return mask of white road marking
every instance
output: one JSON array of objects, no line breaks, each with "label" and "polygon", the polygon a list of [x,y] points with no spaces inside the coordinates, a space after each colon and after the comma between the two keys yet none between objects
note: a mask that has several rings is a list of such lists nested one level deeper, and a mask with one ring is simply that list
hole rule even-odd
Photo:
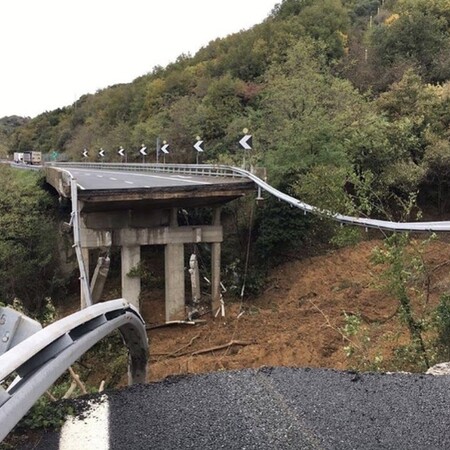
[{"label": "white road marking", "polygon": [[97,175],[99,174],[95,175],[99,178],[103,178],[103,175]]},{"label": "white road marking", "polygon": [[[208,185],[212,184],[210,182],[206,182],[191,180],[187,179],[183,179],[183,181],[190,183],[197,184],[201,184]],[[161,176],[155,175],[150,175],[151,177],[160,179],[173,180],[173,178],[176,176],[168,177]],[[135,176],[142,176],[144,175],[136,174],[132,174]]]},{"label": "white road marking", "polygon": [[117,181],[117,178],[110,177],[110,180],[115,181]]},{"label": "white road marking", "polygon": [[81,184],[77,183],[77,185],[81,190],[85,190],[85,189]]},{"label": "white road marking", "polygon": [[134,184],[134,182],[129,181],[125,180],[124,182],[128,184]]},{"label": "white road marking", "polygon": [[66,421],[61,430],[59,445],[59,450],[77,450],[82,449],[109,450],[109,404],[106,395],[102,395],[100,403],[91,403],[91,408],[83,413],[83,419],[71,417]]}]

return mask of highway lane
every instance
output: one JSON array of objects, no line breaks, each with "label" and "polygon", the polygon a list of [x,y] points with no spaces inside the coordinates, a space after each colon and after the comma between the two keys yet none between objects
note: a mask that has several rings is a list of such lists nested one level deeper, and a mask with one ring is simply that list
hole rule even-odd
[{"label": "highway lane", "polygon": [[77,180],[77,184],[81,190],[114,189],[127,189],[176,187],[191,186],[202,186],[234,181],[228,178],[215,178],[205,179],[205,177],[197,177],[188,175],[164,174],[147,172],[143,173],[139,173],[124,171],[102,170],[71,168],[65,169],[70,171]]}]

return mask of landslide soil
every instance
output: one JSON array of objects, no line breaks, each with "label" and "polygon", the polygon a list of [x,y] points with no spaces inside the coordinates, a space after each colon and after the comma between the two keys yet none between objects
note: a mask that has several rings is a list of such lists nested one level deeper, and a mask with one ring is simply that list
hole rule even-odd
[{"label": "landslide soil", "polygon": [[[289,262],[273,269],[269,275],[264,292],[257,298],[246,299],[242,302],[225,297],[226,316],[213,319],[207,316],[203,317],[206,322],[194,326],[178,325],[150,329],[148,333],[150,344],[150,356],[149,371],[151,381],[160,380],[168,376],[212,371],[271,366],[314,367],[348,369],[355,367],[355,359],[348,359],[343,348],[349,344],[341,330],[345,323],[345,315],[359,315],[362,321],[361,328],[370,338],[370,346],[363,353],[370,359],[381,355],[387,368],[395,348],[409,341],[407,330],[398,317],[398,301],[380,287],[380,274],[383,268],[372,264],[371,257],[374,247],[383,245],[379,240],[364,241],[355,246],[329,252],[324,255]],[[442,240],[427,245],[424,255],[428,269],[428,276],[423,281],[423,298],[416,301],[415,307],[430,311],[438,305],[439,295],[450,290],[450,244]],[[142,309],[145,320],[152,327],[164,322],[163,292],[153,292],[143,297]],[[354,337],[355,344],[363,346],[361,337]]]}]

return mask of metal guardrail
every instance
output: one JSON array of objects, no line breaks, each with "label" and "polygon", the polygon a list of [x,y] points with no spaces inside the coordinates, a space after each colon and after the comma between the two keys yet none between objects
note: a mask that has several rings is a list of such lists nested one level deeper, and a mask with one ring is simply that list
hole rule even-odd
[{"label": "metal guardrail", "polygon": [[356,217],[335,213],[317,208],[282,192],[273,187],[249,171],[235,167],[223,165],[200,165],[192,164],[188,165],[170,164],[132,164],[110,163],[57,163],[54,165],[68,168],[70,167],[132,171],[147,172],[160,172],[182,174],[200,176],[208,176],[237,177],[249,179],[255,183],[261,191],[263,190],[294,207],[298,208],[306,212],[326,217],[344,224],[352,225],[389,231],[432,232],[446,232],[450,231],[450,221],[418,222],[396,222],[360,217]]},{"label": "metal guardrail", "polygon": [[235,172],[252,180],[257,186],[285,202],[304,211],[329,218],[341,223],[363,227],[390,231],[431,232],[445,232],[450,231],[450,221],[418,222],[395,222],[384,220],[356,217],[334,213],[329,211],[320,209],[305,203],[274,188],[262,180],[251,173],[245,170],[237,168],[232,168]]},{"label": "metal guardrail", "polygon": [[7,162],[11,167],[18,169],[36,171],[38,171],[42,169],[42,166],[40,165],[33,165],[25,164],[21,163]]},{"label": "metal guardrail", "polygon": [[135,308],[122,299],[95,304],[58,321],[33,334],[0,356],[0,382],[13,374],[19,375],[7,389],[0,387],[0,443],[39,398],[59,377],[71,365],[97,342],[118,328],[129,351],[129,383],[145,383],[147,374],[148,342],[144,321]]},{"label": "metal guardrail", "polygon": [[217,177],[245,178],[247,177],[236,172],[232,166],[218,165],[176,164],[143,164],[103,163],[56,163],[46,163],[46,167],[73,168],[77,168],[101,170],[110,170],[136,172],[151,172],[162,173],[179,174],[200,176]]},{"label": "metal guardrail", "polygon": [[83,294],[84,301],[87,306],[91,306],[93,304],[91,291],[89,285],[89,281],[88,272],[85,265],[82,253],[80,223],[80,215],[78,201],[78,191],[76,179],[67,171],[63,171],[70,177],[71,199],[72,209],[71,216],[71,220],[73,228],[74,246],[77,258],[80,274],[81,287]]}]

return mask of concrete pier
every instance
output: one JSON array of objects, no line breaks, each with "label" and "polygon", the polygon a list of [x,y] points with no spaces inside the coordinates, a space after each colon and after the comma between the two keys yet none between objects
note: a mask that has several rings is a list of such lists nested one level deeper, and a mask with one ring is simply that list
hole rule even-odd
[{"label": "concrete pier", "polygon": [[167,244],[165,248],[165,315],[166,321],[177,320],[182,320],[186,318],[185,305],[185,288],[184,253],[184,244]]},{"label": "concrete pier", "polygon": [[138,271],[140,264],[141,256],[140,245],[134,245],[132,246],[128,245],[121,247],[121,275],[122,297],[138,309],[140,308],[140,303],[141,281],[140,276],[136,274],[132,276],[132,271]]},{"label": "concrete pier", "polygon": [[186,298],[185,277],[188,273],[185,267],[184,255],[184,244],[203,243],[211,244],[212,257],[211,268],[211,289],[212,307],[216,312],[220,305],[220,297],[221,243],[223,239],[223,232],[220,216],[220,208],[214,208],[213,223],[210,225],[180,226],[177,219],[178,208],[171,208],[166,210],[134,211],[82,212],[81,229],[81,243],[84,256],[87,262],[89,249],[99,248],[107,251],[111,247],[119,247],[121,251],[121,275],[122,297],[130,303],[139,309],[140,305],[141,282],[139,276],[130,276],[130,272],[139,268],[141,257],[141,246],[154,245],[165,245],[165,317],[166,321],[186,319]]}]

